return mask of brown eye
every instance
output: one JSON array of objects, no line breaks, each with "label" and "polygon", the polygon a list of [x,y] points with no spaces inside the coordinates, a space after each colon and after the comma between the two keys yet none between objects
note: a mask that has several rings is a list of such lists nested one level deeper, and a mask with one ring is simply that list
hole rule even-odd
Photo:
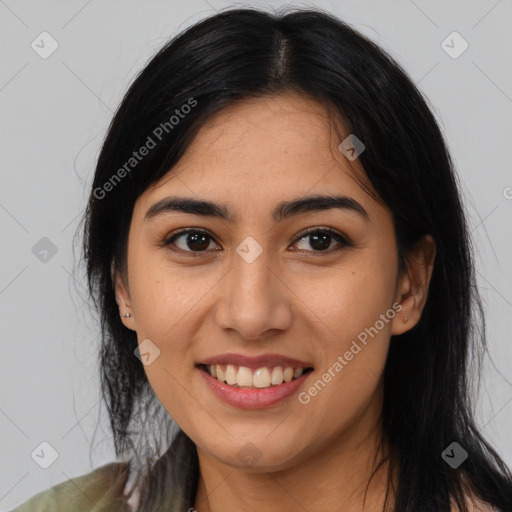
[{"label": "brown eye", "polygon": [[[319,253],[330,253],[352,245],[347,237],[331,228],[314,228],[301,234],[293,244],[302,246],[295,250]],[[205,252],[209,250],[217,250],[221,249],[208,232],[197,229],[187,229],[173,234],[164,241],[162,245],[169,246],[173,250],[177,250],[171,247],[176,247],[178,251],[186,252],[191,254]]]},{"label": "brown eye", "polygon": [[[202,252],[217,247],[213,239],[208,233],[201,230],[185,230],[178,233],[174,234],[163,243],[166,245],[174,245],[180,250],[186,252]],[[210,247],[213,242],[214,247]]]},{"label": "brown eye", "polygon": [[[352,245],[350,241],[345,236],[330,228],[315,228],[300,235],[295,244],[302,244],[302,246],[297,249],[302,250],[316,252],[328,252],[328,253],[339,250],[343,247]],[[335,244],[333,249],[331,244]],[[337,242],[338,247],[335,246]]]}]

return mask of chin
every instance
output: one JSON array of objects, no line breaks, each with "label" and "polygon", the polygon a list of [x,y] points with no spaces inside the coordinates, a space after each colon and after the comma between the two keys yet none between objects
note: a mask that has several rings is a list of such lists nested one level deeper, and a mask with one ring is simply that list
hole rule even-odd
[{"label": "chin", "polygon": [[286,435],[286,441],[282,440],[270,440],[266,434],[260,432],[251,437],[245,436],[241,439],[233,438],[227,438],[225,442],[211,446],[206,445],[206,449],[202,448],[209,456],[228,466],[239,469],[244,469],[251,472],[258,473],[272,472],[284,470],[294,466],[301,457],[301,453],[299,443],[294,439]]}]

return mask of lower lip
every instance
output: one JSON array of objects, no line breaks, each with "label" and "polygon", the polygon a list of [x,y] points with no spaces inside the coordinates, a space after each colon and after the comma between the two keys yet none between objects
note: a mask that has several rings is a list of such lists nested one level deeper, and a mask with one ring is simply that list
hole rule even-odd
[{"label": "lower lip", "polygon": [[224,401],[232,406],[249,409],[257,409],[271,406],[294,394],[311,372],[311,370],[300,377],[289,382],[267,388],[258,389],[256,388],[236,388],[229,385],[214,378],[202,368],[198,368],[199,372],[205,380],[214,393]]}]

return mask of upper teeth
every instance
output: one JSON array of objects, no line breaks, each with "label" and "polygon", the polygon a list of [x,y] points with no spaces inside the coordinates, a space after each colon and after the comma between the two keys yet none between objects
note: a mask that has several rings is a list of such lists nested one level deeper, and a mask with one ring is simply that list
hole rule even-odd
[{"label": "upper teeth", "polygon": [[215,364],[217,365],[207,365],[211,376],[222,382],[226,383],[233,386],[246,387],[266,388],[282,384],[283,382],[289,382],[294,378],[298,378],[303,374],[304,368],[301,367],[297,368],[276,366],[271,369],[267,367],[262,367],[255,370],[242,366]]}]

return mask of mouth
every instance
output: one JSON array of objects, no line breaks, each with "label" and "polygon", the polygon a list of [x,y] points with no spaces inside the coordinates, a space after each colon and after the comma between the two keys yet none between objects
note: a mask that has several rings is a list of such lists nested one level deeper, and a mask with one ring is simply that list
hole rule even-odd
[{"label": "mouth", "polygon": [[286,399],[294,395],[305,383],[314,368],[308,363],[287,357],[274,354],[266,354],[255,357],[250,357],[239,354],[224,354],[201,361],[196,367],[210,391],[224,402],[234,407],[246,409],[262,409],[286,403]]},{"label": "mouth", "polygon": [[230,364],[201,364],[197,367],[218,381],[234,388],[251,389],[265,389],[282,385],[284,383],[288,383],[298,379],[313,370],[313,367],[277,365],[273,366],[271,365],[252,368],[245,366]]}]

